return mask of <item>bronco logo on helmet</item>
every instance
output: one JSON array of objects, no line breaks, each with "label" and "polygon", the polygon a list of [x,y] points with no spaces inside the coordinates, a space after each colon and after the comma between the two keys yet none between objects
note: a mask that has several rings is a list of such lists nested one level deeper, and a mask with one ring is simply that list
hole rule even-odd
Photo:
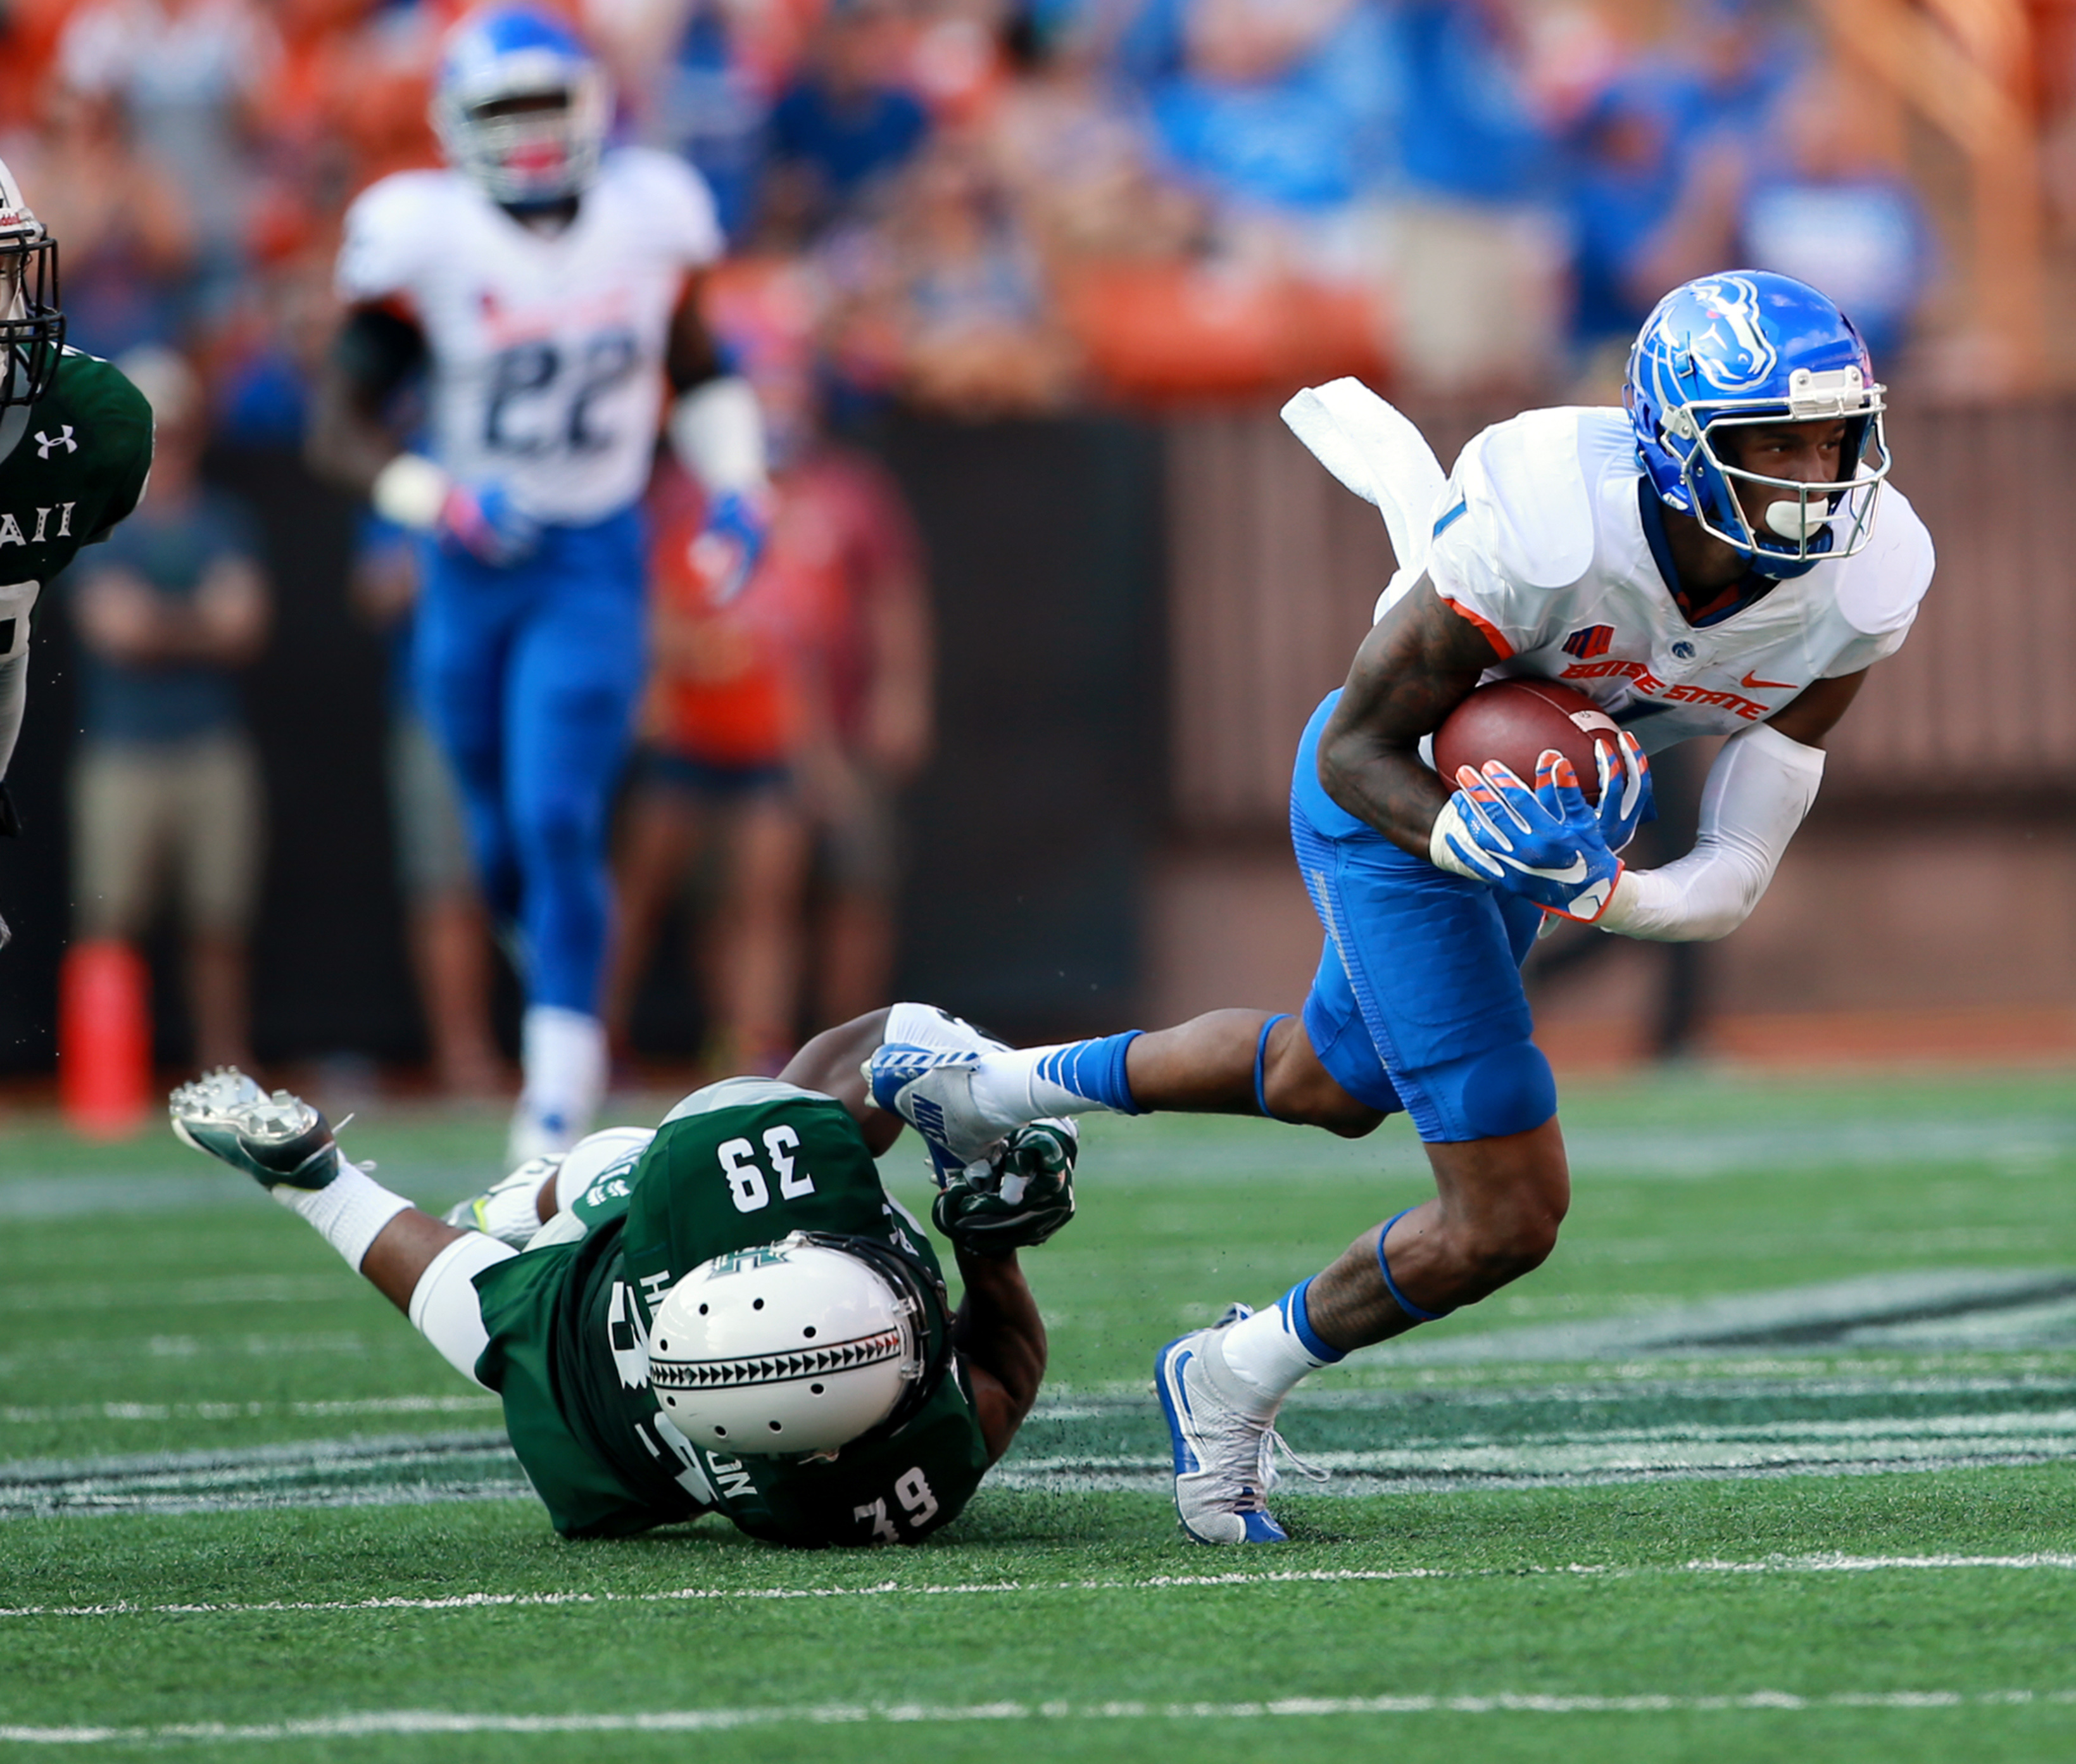
[{"label": "bronco logo on helmet", "polygon": [[1743,276],[1731,276],[1696,280],[1680,291],[1692,298],[1707,322],[1693,333],[1698,345],[1692,354],[1696,371],[1718,392],[1738,393],[1763,385],[1778,364],[1778,352],[1766,335],[1760,320],[1758,292],[1750,281]]}]

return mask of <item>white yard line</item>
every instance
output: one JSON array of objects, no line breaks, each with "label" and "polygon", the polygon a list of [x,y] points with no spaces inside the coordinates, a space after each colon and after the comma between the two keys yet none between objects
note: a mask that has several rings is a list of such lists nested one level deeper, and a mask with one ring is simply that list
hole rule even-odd
[{"label": "white yard line", "polygon": [[0,1407],[0,1425],[42,1425],[74,1420],[156,1422],[176,1419],[221,1420],[277,1414],[315,1417],[378,1414],[492,1413],[501,1409],[496,1396],[442,1394],[322,1401],[172,1403],[106,1402],[61,1407]]},{"label": "white yard line", "polygon": [[2076,1572],[2076,1554],[1858,1556],[1823,1553],[1742,1562],[1704,1559],[1671,1565],[1570,1564],[1469,1570],[1435,1568],[1293,1570],[1032,1581],[1007,1579],[945,1583],[883,1581],[850,1587],[687,1588],[649,1592],[557,1591],[471,1593],[422,1597],[394,1596],[362,1600],[143,1604],[120,1601],[98,1604],[0,1608],[0,1619],[459,1610],[525,1607],[912,1597],[1035,1596],[1090,1592],[1161,1592],[1276,1585],[1555,1577],[1618,1578],[1975,1571]]},{"label": "white yard line", "polygon": [[253,1741],[434,1735],[699,1732],[775,1725],[940,1725],[1046,1720],[1067,1721],[1225,1721],[1407,1715],[1635,1715],[2007,1708],[2076,1704],[2076,1691],[2018,1690],[1975,1693],[1937,1690],[1846,1692],[1811,1696],[1761,1690],[1729,1695],[1567,1696],[1503,1692],[1482,1696],[1307,1698],[1249,1702],[1146,1703],[824,1704],[600,1714],[516,1715],[421,1711],[379,1711],[251,1725],[203,1723],[131,1727],[0,1727],[0,1744],[75,1744]]}]

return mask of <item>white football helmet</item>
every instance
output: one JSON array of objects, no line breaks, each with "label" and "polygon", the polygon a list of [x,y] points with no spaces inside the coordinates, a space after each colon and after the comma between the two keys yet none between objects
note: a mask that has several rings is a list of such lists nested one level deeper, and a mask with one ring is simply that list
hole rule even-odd
[{"label": "white football helmet", "polygon": [[448,161],[500,204],[515,206],[552,204],[579,196],[596,176],[611,120],[612,101],[605,73],[571,27],[555,15],[525,5],[493,6],[464,16],[446,39],[431,109],[432,121]]},{"label": "white football helmet", "polygon": [[29,208],[17,180],[3,162],[0,162],[0,355],[9,369],[0,380],[0,409],[34,404],[47,392],[56,372],[66,325],[60,307],[56,243]]},{"label": "white football helmet", "polygon": [[949,1360],[949,1324],[942,1289],[921,1264],[872,1239],[797,1232],[778,1242],[714,1257],[674,1285],[655,1313],[650,1341],[650,1379],[654,1395],[679,1431],[707,1451],[739,1455],[832,1453],[870,1433],[893,1431],[929,1397]]}]

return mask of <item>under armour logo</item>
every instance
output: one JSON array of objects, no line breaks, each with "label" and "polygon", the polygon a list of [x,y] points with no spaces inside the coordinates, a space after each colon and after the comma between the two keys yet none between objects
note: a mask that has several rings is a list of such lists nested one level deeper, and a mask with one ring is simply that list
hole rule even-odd
[{"label": "under armour logo", "polygon": [[61,446],[69,453],[77,451],[78,444],[73,438],[73,426],[64,424],[54,437],[39,430],[32,438],[38,445],[39,459],[48,460],[54,448]]}]

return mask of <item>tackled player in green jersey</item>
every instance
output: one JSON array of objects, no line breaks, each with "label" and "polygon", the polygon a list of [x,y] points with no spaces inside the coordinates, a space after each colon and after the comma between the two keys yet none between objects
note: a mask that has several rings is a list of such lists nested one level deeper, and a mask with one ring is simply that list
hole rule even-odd
[{"label": "tackled player in green jersey", "polygon": [[315,1226],[461,1371],[500,1396],[511,1443],[558,1530],[574,1538],[618,1536],[719,1511],[757,1538],[796,1547],[916,1542],[953,1519],[1011,1441],[1036,1397],[1046,1361],[1045,1332],[1016,1257],[1072,1217],[1073,1129],[1039,1123],[989,1160],[944,1179],[932,1215],[953,1246],[964,1292],[954,1313],[928,1233],[882,1187],[874,1161],[902,1131],[899,1119],[870,1103],[860,1066],[886,1040],[929,1036],[955,1046],[990,1046],[966,1024],[929,1007],[904,1003],[816,1037],[776,1079],[730,1079],[689,1095],[655,1129],[608,1128],[558,1157],[537,1159],[441,1221],[415,1210],[342,1157],[321,1114],[284,1091],[268,1097],[235,1071],[214,1073],[174,1093],[171,1115],[180,1138],[248,1173]]},{"label": "tackled player in green jersey", "polygon": [[[19,831],[5,781],[24,715],[31,622],[42,588],[70,563],[81,547],[102,539],[134,509],[142,493],[152,458],[152,418],[146,401],[120,372],[103,361],[64,347],[64,322],[59,297],[56,243],[30,210],[11,172],[0,162],[0,836]],[[0,919],[0,946],[10,934]]]}]

